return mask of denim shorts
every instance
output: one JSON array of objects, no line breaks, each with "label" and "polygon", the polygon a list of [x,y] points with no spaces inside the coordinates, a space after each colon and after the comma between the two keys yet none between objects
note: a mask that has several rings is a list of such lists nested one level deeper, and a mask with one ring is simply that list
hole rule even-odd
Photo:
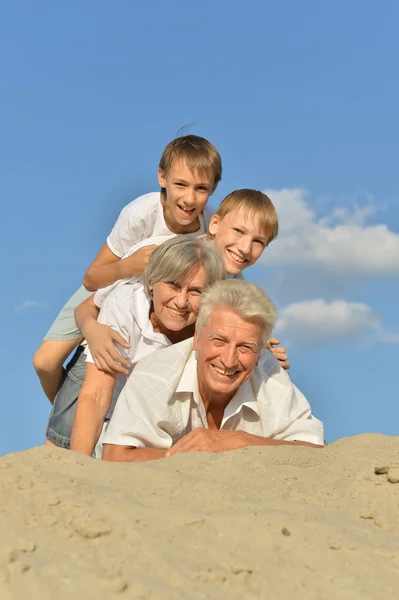
[{"label": "denim shorts", "polygon": [[74,313],[74,309],[87,298],[93,294],[83,286],[81,286],[63,307],[50,328],[45,337],[44,340],[53,341],[72,341],[83,337],[75,322]]},{"label": "denim shorts", "polygon": [[76,410],[77,402],[84,380],[86,368],[86,357],[83,346],[79,346],[75,352],[72,358],[67,365],[62,383],[55,398],[53,407],[50,415],[46,432],[46,439],[58,446],[64,448],[70,448],[70,443],[73,423]]}]

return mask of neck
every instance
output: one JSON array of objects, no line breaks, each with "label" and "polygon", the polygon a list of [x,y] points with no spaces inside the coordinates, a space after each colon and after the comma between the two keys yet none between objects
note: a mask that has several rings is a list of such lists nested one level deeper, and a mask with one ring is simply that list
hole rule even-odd
[{"label": "neck", "polygon": [[209,390],[206,385],[199,376],[197,367],[197,372],[198,390],[205,408],[207,411],[216,408],[224,410],[227,406],[233,397],[235,392],[227,394],[218,394]]}]

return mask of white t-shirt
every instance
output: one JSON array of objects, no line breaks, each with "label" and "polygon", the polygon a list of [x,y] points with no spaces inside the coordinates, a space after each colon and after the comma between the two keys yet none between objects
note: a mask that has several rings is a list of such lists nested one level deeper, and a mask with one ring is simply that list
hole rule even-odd
[{"label": "white t-shirt", "polygon": [[[172,236],[176,235],[167,226],[164,218],[160,192],[153,192],[138,197],[123,208],[110,234],[107,239],[107,245],[114,254],[120,258],[125,257],[136,244],[153,236]],[[200,228],[189,235],[199,235],[207,233],[210,220],[212,213],[205,208],[202,214],[199,215]]]},{"label": "white t-shirt", "polygon": [[[115,344],[120,354],[131,362],[130,374],[136,362],[157,350],[171,345],[171,341],[163,334],[154,332],[149,316],[151,302],[145,293],[142,284],[122,285],[107,296],[99,313],[98,322],[110,326],[122,336],[130,344],[130,348],[123,348],[119,344]],[[106,418],[111,416],[117,399],[126,382],[128,375],[119,374],[116,379],[111,406]],[[90,350],[87,348],[87,362],[94,363]]]},{"label": "white t-shirt", "polygon": [[[120,395],[112,418],[105,429],[103,443],[129,446],[168,449],[185,435],[197,427],[208,428],[206,413],[198,390],[197,363],[190,339],[162,350],[138,363]],[[244,431],[253,435],[289,441],[302,441],[324,445],[323,424],[311,414],[311,408],[305,397],[297,390],[286,373],[272,354],[266,350],[261,357],[253,374],[238,390],[225,409],[221,429]]]}]

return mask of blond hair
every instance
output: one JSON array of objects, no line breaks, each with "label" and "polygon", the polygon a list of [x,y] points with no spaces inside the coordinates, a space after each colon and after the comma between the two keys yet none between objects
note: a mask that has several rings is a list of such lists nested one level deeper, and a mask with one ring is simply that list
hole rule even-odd
[{"label": "blond hair", "polygon": [[215,311],[220,309],[233,312],[239,315],[245,320],[252,322],[259,323],[262,328],[262,343],[259,352],[264,349],[271,334],[276,321],[276,309],[274,304],[261,288],[254,283],[243,280],[235,279],[230,279],[222,281],[217,281],[209,287],[202,293],[199,312],[196,324],[196,333],[200,337],[201,328],[207,324]]},{"label": "blond hair", "polygon": [[[207,175],[212,172],[214,187],[218,184],[222,176],[222,163],[220,155],[216,148],[207,139],[194,135],[185,135],[172,140],[165,148],[161,156],[159,164],[159,168],[164,174],[169,171],[174,161],[179,160],[184,160],[190,170],[197,171],[201,174]],[[164,196],[166,192],[165,188],[161,188],[161,192]]]},{"label": "blond hair", "polygon": [[276,238],[278,234],[278,218],[276,210],[272,202],[268,196],[261,191],[250,189],[241,189],[232,192],[224,198],[215,214],[222,219],[230,212],[243,208],[247,217],[250,213],[258,215],[260,222],[260,228],[264,231],[268,238],[268,244]]}]

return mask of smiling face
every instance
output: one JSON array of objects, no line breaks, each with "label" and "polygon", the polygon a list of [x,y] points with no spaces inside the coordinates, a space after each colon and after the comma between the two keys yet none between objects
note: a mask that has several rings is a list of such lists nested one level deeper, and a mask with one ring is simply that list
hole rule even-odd
[{"label": "smiling face", "polygon": [[215,243],[220,249],[222,253],[226,272],[232,275],[237,275],[244,269],[252,265],[258,260],[268,243],[268,237],[261,227],[259,215],[254,211],[246,212],[243,207],[230,212],[222,218],[217,214],[213,215],[209,227],[209,232],[213,237]]},{"label": "smiling face", "polygon": [[173,332],[179,331],[195,323],[198,313],[200,300],[202,291],[206,285],[206,276],[205,271],[202,265],[195,265],[185,273],[177,278],[175,281],[155,283],[153,287],[153,312],[151,315],[151,321],[156,329],[168,336],[168,331]]},{"label": "smiling face", "polygon": [[158,180],[161,187],[166,189],[166,199],[164,202],[164,215],[165,221],[170,230],[176,233],[184,233],[197,231],[199,227],[198,215],[202,212],[207,202],[209,197],[213,192],[215,187],[212,173],[205,174],[190,170],[184,160],[173,162],[171,167],[166,173],[159,169],[158,176]]},{"label": "smiling face", "polygon": [[229,402],[237,390],[251,375],[257,364],[262,346],[262,326],[258,323],[246,320],[235,312],[221,308],[214,311],[206,325],[201,328],[200,335],[194,335],[194,348],[197,352],[198,376],[199,391],[205,404],[212,401]]}]

